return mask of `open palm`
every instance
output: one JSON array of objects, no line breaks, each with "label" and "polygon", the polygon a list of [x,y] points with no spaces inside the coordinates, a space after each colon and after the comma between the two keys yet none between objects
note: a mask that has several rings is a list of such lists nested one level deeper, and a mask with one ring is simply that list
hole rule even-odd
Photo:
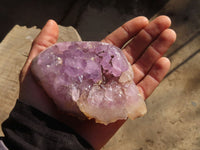
[{"label": "open palm", "polygon": [[[170,61],[166,58],[162,56],[174,42],[176,37],[174,30],[169,29],[171,22],[169,18],[165,16],[160,16],[155,19],[149,23],[145,17],[138,17],[131,20],[127,22],[110,34],[104,39],[102,41],[112,44],[122,49],[129,62],[131,63],[134,73],[134,80],[138,87],[142,96],[144,97],[144,99],[148,98],[164,77],[168,71],[170,66]],[[82,121],[72,117],[68,116],[63,112],[56,108],[56,107],[52,100],[47,96],[43,90],[34,80],[31,73],[30,69],[30,65],[32,61],[39,53],[55,43],[58,38],[58,27],[56,22],[50,19],[36,38],[33,43],[29,56],[21,72],[20,79],[20,92],[19,99],[24,102],[55,118],[58,120],[63,122],[72,128],[83,137],[96,149],[101,148],[114,134],[117,130],[124,122],[122,120],[112,123],[107,126],[101,124],[97,124],[92,120],[88,120]]]}]

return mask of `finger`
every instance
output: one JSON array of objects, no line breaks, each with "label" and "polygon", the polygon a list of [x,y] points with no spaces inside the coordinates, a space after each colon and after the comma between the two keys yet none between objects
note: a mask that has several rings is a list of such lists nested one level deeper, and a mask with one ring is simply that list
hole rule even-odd
[{"label": "finger", "polygon": [[125,47],[123,51],[130,63],[133,64],[140,56],[150,44],[150,43],[154,41],[159,34],[166,29],[170,27],[171,23],[171,20],[166,16],[159,16],[147,25],[144,29],[140,31],[134,39]]},{"label": "finger", "polygon": [[28,58],[31,60],[36,56],[42,51],[46,49],[48,47],[56,43],[57,39],[58,39],[58,35],[59,31],[57,23],[53,20],[48,20],[48,21],[41,31],[40,33],[35,39],[32,44],[32,46],[31,51]]},{"label": "finger", "polygon": [[20,75],[20,81],[22,81],[32,61],[39,53],[55,43],[56,43],[57,39],[58,39],[58,35],[59,31],[58,32],[58,27],[57,23],[53,20],[49,20],[43,28],[39,34],[35,39],[32,44],[32,47],[29,54],[28,59],[27,59],[23,68]]},{"label": "finger", "polygon": [[148,98],[155,89],[159,84],[167,73],[170,67],[170,62],[168,58],[164,57],[163,57],[159,59],[154,65],[147,76],[140,82],[137,85],[140,91],[140,92],[144,98],[144,99]]},{"label": "finger", "polygon": [[104,39],[101,41],[104,42],[109,43],[114,45],[120,48],[128,41],[134,36],[142,29],[148,24],[148,19],[145,17],[139,16],[141,17],[137,17],[127,22],[117,29],[110,34]]},{"label": "finger", "polygon": [[172,30],[170,29],[166,29],[166,30],[162,32],[158,38],[150,45],[142,56],[138,59],[134,65],[132,65],[133,70],[135,74],[134,79],[135,83],[138,83],[149,71],[152,66],[158,59],[164,55],[164,54],[175,41],[176,37],[176,33]]}]

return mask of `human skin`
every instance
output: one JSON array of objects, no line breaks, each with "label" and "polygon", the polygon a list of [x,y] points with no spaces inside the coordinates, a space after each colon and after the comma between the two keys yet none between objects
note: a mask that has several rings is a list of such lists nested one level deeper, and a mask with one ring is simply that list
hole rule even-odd
[{"label": "human skin", "polygon": [[[160,16],[149,22],[147,18],[141,16],[133,19],[127,22],[103,39],[102,42],[106,42],[114,45],[121,48],[128,60],[131,64],[134,72],[134,80],[143,98],[147,99],[152,93],[162,80],[168,71],[170,67],[170,62],[167,57],[163,57],[164,54],[175,41],[176,37],[175,32],[171,29],[169,29],[171,23],[170,19],[166,16]],[[49,20],[38,35],[33,42],[29,55],[20,75],[20,88],[19,99],[25,103],[34,107],[39,110],[56,119],[64,123],[72,128],[80,135],[88,141],[95,149],[99,149],[108,142],[108,141],[123,124],[126,120],[120,120],[114,123],[112,123],[106,126],[102,124],[95,123],[95,120],[80,120],[76,118],[69,116],[64,112],[60,111],[53,102],[46,94],[42,88],[36,82],[33,77],[30,70],[30,65],[33,59],[41,52],[50,46],[57,42],[59,32],[57,23],[53,20]],[[130,42],[124,47],[123,47],[129,40]]]}]

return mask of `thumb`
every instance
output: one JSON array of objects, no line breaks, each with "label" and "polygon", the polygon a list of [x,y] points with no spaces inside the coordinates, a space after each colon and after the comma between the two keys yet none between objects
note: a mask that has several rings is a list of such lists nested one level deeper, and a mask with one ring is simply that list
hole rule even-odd
[{"label": "thumb", "polygon": [[56,43],[56,42],[58,38],[59,31],[57,23],[53,20],[48,20],[46,24],[43,28],[39,34],[35,39],[32,44],[32,46],[28,57],[20,74],[20,81],[22,82],[25,76],[26,75],[32,61],[38,54],[50,46]]}]

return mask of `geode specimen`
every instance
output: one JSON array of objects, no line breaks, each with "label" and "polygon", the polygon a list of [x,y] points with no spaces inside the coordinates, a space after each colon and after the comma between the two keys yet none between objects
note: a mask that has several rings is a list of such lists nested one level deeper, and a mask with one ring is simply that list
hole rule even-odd
[{"label": "geode specimen", "polygon": [[33,74],[39,81],[41,85],[46,92],[52,99],[59,109],[70,113],[79,117],[84,116],[90,119],[94,118],[99,123],[107,124],[116,121],[116,120],[129,118],[134,119],[145,114],[146,112],[146,106],[144,101],[141,97],[137,88],[133,80],[133,72],[131,66],[119,48],[109,44],[100,42],[64,42],[62,43],[58,43],[50,47],[41,53],[33,60],[31,68]]}]

